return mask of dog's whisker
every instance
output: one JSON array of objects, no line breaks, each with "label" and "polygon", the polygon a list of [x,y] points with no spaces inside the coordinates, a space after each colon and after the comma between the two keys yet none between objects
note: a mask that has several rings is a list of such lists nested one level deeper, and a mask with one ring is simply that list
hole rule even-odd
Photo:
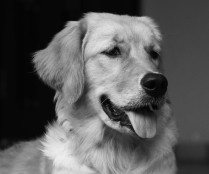
[{"label": "dog's whisker", "polygon": [[105,98],[101,103],[101,105],[103,105],[105,101],[109,100],[107,99],[109,98]]}]

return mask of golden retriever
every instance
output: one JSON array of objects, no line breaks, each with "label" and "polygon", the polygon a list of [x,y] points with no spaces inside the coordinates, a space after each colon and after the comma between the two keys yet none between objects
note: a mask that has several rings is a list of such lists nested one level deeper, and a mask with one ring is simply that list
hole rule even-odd
[{"label": "golden retriever", "polygon": [[34,57],[35,68],[43,81],[56,90],[56,105],[57,121],[47,128],[46,135],[40,139],[30,142],[21,143],[5,151],[0,153],[0,174],[172,174],[176,173],[175,157],[172,148],[176,142],[176,130],[174,118],[171,113],[170,104],[167,93],[167,78],[162,74],[161,41],[161,35],[156,24],[148,17],[132,17],[125,15],[117,15],[105,13],[89,13],[79,21],[69,22],[64,30],[57,34],[47,48],[36,53]]}]

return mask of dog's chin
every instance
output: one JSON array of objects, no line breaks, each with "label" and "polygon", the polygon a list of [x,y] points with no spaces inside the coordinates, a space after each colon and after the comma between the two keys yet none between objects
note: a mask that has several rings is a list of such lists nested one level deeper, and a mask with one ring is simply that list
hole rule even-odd
[{"label": "dog's chin", "polygon": [[161,108],[165,101],[161,100],[160,99],[161,103],[156,99],[148,100],[145,102],[139,105],[134,105],[130,106],[130,105],[122,107],[119,107],[110,100],[107,95],[102,95],[100,99],[101,101],[101,105],[104,111],[110,120],[113,124],[116,123],[122,129],[127,129],[132,133],[140,138],[154,138],[157,132],[157,116],[156,112]]}]

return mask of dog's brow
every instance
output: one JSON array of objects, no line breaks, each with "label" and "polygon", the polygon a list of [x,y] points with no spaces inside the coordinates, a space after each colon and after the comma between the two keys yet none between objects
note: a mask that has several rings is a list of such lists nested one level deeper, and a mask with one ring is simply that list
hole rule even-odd
[{"label": "dog's brow", "polygon": [[117,44],[124,43],[124,39],[120,36],[117,34],[113,37],[113,41]]}]

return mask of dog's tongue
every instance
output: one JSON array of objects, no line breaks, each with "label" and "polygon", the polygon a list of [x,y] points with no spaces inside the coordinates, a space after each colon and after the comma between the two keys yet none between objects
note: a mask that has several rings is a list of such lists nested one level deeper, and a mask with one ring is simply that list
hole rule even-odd
[{"label": "dog's tongue", "polygon": [[157,121],[155,116],[154,115],[148,116],[150,115],[143,115],[138,113],[132,112],[128,112],[127,114],[132,125],[137,135],[142,138],[153,138],[155,136],[156,132]]}]

